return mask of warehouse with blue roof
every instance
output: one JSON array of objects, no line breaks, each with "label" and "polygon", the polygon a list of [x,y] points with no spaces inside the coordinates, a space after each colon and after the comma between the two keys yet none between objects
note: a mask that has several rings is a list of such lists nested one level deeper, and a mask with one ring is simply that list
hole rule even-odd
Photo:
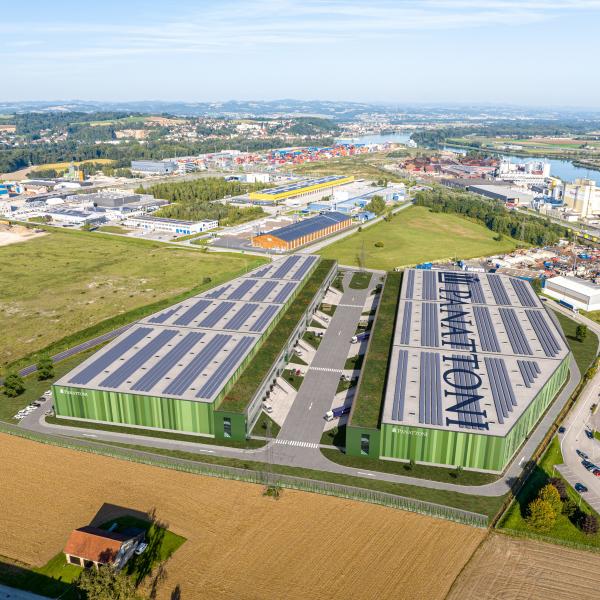
[{"label": "warehouse with blue roof", "polygon": [[352,216],[338,212],[327,212],[271,231],[266,233],[255,236],[252,240],[252,246],[279,251],[290,251],[329,235],[350,227],[352,223]]}]

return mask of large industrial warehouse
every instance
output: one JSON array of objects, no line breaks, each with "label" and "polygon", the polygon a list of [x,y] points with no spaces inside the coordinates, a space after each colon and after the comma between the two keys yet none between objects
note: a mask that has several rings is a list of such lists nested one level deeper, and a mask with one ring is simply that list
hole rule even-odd
[{"label": "large industrial warehouse", "polygon": [[258,268],[244,276],[188,299],[140,321],[55,383],[53,389],[55,412],[59,417],[91,420],[98,422],[192,433],[221,437],[231,437],[231,419],[225,414],[215,413],[223,397],[236,381],[317,265],[319,257],[294,255]]},{"label": "large industrial warehouse", "polygon": [[379,427],[371,429],[349,426],[347,445],[350,454],[462,467],[497,472],[503,471],[569,376],[569,349],[560,330],[526,281],[504,275],[409,269],[404,273],[388,370],[386,388]]},{"label": "large industrial warehouse", "polygon": [[249,199],[252,201],[260,201],[274,203],[292,198],[302,197],[320,191],[332,190],[338,186],[350,183],[354,180],[354,176],[328,176],[316,179],[308,179],[299,181],[281,186],[261,190],[249,193]]},{"label": "large industrial warehouse", "polygon": [[352,216],[338,212],[329,212],[300,221],[252,238],[252,246],[281,251],[290,251],[347,228],[352,225]]}]

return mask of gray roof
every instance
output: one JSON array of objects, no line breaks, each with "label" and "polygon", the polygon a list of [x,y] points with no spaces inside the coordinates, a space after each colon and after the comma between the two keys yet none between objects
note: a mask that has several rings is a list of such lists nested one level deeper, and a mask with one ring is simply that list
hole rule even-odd
[{"label": "gray roof", "polygon": [[262,235],[268,235],[289,242],[293,241],[311,233],[319,231],[336,224],[352,220],[352,216],[338,212],[327,212],[327,213],[306,219],[269,232]]},{"label": "gray roof", "polygon": [[523,413],[569,352],[561,331],[526,281],[508,276],[447,271],[409,269],[405,271],[398,310],[382,421],[388,423],[468,431],[492,435],[505,435]]},{"label": "gray roof", "polygon": [[56,385],[180,399],[212,403],[280,312],[291,294],[298,288],[317,262],[319,257],[308,255],[294,255],[258,268],[243,276],[167,308],[144,319],[57,381]]},{"label": "gray roof", "polygon": [[345,178],[346,176],[335,175],[333,176],[327,176],[316,179],[308,179],[272,188],[260,190],[259,194],[276,195],[286,192],[300,192],[305,188],[315,185],[330,183],[335,184],[335,182]]}]

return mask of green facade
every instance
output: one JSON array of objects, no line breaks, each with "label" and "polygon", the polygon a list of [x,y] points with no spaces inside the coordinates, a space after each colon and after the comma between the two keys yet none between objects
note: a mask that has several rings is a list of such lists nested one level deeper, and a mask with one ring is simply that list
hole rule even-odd
[{"label": "green facade", "polygon": [[[455,466],[501,472],[521,446],[537,422],[552,402],[568,377],[570,354],[563,361],[505,437],[441,429],[419,427],[386,423],[382,423],[379,451],[379,457],[393,459]],[[359,428],[348,426],[346,437],[347,454],[358,456],[362,455],[360,444],[361,435],[372,433],[377,430]],[[371,450],[368,455],[373,458],[378,458]],[[372,442],[376,438],[372,434]]]},{"label": "green facade", "polygon": [[214,435],[213,414],[213,405],[209,403],[180,400],[169,398],[122,393],[54,385],[53,390],[55,412],[57,416],[136,426],[210,435]]}]

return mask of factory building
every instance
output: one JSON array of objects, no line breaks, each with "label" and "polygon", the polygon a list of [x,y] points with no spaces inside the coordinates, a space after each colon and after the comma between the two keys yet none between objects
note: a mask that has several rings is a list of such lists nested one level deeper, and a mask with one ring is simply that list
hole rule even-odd
[{"label": "factory building", "polygon": [[[376,427],[353,416],[360,399],[360,383],[347,430],[346,447],[349,455],[449,466],[495,472],[503,471],[530,434],[569,376],[570,351],[558,324],[537,297],[529,283],[520,279],[496,274],[410,269],[404,272],[397,310],[381,416]],[[377,336],[377,322],[373,335]]]},{"label": "factory building", "polygon": [[588,312],[600,310],[600,286],[589,281],[576,277],[557,276],[546,280],[544,284],[544,293],[549,296],[573,308],[583,310]]},{"label": "factory building", "polygon": [[177,162],[173,161],[140,160],[136,161],[131,161],[131,169],[132,173],[150,175],[167,175],[178,171],[179,166]]},{"label": "factory building", "polygon": [[190,298],[136,322],[123,333],[52,385],[55,413],[62,418],[88,420],[93,422],[189,433],[222,438],[245,439],[253,423],[249,406],[245,413],[236,414],[220,408],[222,400],[243,372],[317,267],[320,257],[308,255],[295,255],[261,266],[245,275]]},{"label": "factory building", "polygon": [[175,234],[187,235],[204,232],[218,227],[218,220],[190,221],[145,215],[128,218],[125,224],[132,227],[143,229],[149,231],[160,231]]},{"label": "factory building", "polygon": [[351,176],[328,176],[317,179],[311,179],[303,180],[272,188],[249,193],[249,199],[252,201],[275,203],[293,198],[303,197],[319,191],[324,193],[331,192],[338,186],[350,183],[355,179]]},{"label": "factory building", "polygon": [[468,185],[468,191],[497,200],[507,203],[519,205],[520,204],[529,204],[533,201],[534,197],[532,194],[522,191],[513,189],[509,186],[497,185]]},{"label": "factory building", "polygon": [[53,221],[67,225],[81,226],[86,225],[99,225],[107,221],[106,215],[102,210],[96,211],[92,211],[69,209],[54,208],[54,209],[44,211],[44,215],[50,217]]},{"label": "factory building", "polygon": [[347,228],[352,225],[352,217],[338,212],[329,212],[297,222],[252,238],[252,246],[279,251],[290,251]]}]

